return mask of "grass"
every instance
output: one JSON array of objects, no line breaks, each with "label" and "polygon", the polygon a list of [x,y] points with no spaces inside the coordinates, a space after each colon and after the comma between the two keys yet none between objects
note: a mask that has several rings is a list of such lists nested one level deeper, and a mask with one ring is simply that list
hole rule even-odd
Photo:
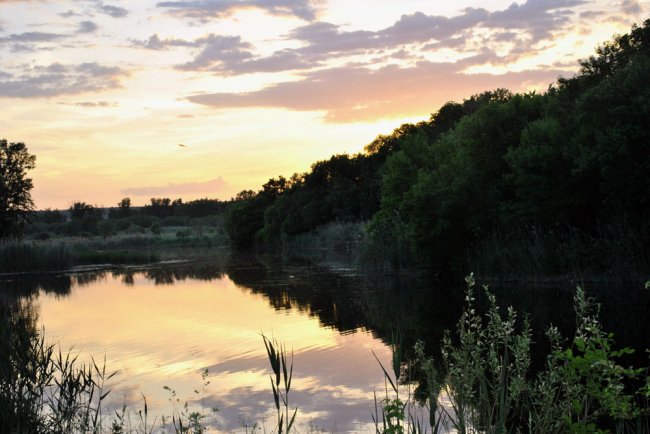
[{"label": "grass", "polygon": [[67,244],[62,242],[25,242],[10,240],[8,241],[0,241],[0,272],[27,272],[46,271],[65,270],[70,268],[74,263],[74,259],[71,247]]},{"label": "grass", "polygon": [[271,383],[277,417],[277,424],[276,426],[278,434],[289,434],[294,424],[298,409],[296,408],[290,418],[289,392],[290,392],[293,373],[293,352],[290,361],[287,365],[287,355],[286,350],[283,345],[276,340],[272,340],[262,335],[267,354],[273,373],[271,377]]},{"label": "grass", "polygon": [[290,250],[299,250],[306,249],[325,250],[343,252],[351,252],[356,250],[363,234],[363,224],[359,222],[332,222],[317,228],[310,232],[285,238],[283,241],[283,247],[285,251]]},{"label": "grass", "polygon": [[201,235],[186,229],[164,232],[159,235],[145,234],[122,234],[105,238],[101,237],[82,238],[78,237],[54,238],[43,240],[0,240],[0,273],[66,271],[77,265],[109,264],[116,265],[157,263],[161,258],[159,251],[171,248],[212,248],[227,245],[221,236],[207,234]]},{"label": "grass", "polygon": [[27,241],[7,241],[0,243],[0,272],[8,273],[21,272],[39,272],[66,271],[77,265],[104,264],[145,264],[159,261],[159,257],[156,253],[146,250],[98,250],[98,246],[84,240],[76,240],[71,242],[55,241],[31,242]]},{"label": "grass", "polygon": [[467,267],[477,271],[478,276],[528,278],[545,278],[549,276],[593,276],[599,278],[618,279],[622,276],[626,277],[643,275],[650,268],[650,257],[639,232],[623,222],[616,224],[600,225],[591,233],[582,232],[575,229],[558,227],[553,230],[543,230],[534,227],[523,229],[506,231],[494,229],[490,235],[471,248],[467,255]]},{"label": "grass", "polygon": [[53,345],[47,343],[35,332],[33,323],[26,312],[19,310],[18,314],[11,315],[3,312],[0,328],[0,339],[3,349],[0,361],[0,432],[13,433],[50,433],[97,432],[103,422],[102,403],[110,391],[105,389],[104,385],[115,373],[108,374],[104,365],[98,365],[93,358],[89,364],[80,362],[77,355],[70,353],[64,354]]}]

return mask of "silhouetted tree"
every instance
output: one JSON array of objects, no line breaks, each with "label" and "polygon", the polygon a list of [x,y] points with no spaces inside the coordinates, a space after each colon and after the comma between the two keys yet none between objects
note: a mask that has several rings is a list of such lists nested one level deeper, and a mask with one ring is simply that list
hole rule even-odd
[{"label": "silhouetted tree", "polygon": [[252,190],[243,190],[236,194],[235,200],[238,201],[250,199],[254,197],[256,193]]},{"label": "silhouetted tree", "polygon": [[0,139],[0,238],[20,233],[29,212],[33,210],[34,204],[31,195],[33,184],[32,179],[27,177],[27,170],[34,169],[36,157],[29,153],[24,143],[9,143],[4,139]]},{"label": "silhouetted tree", "polygon": [[183,204],[182,199],[177,199],[172,201],[170,198],[150,198],[150,204],[143,207],[143,213],[145,214],[162,218],[168,217],[174,214],[175,209],[179,207]]},{"label": "silhouetted tree", "polygon": [[118,204],[119,211],[119,215],[122,217],[127,217],[130,215],[131,211],[131,199],[128,197],[124,197]]},{"label": "silhouetted tree", "polygon": [[99,210],[92,205],[88,204],[84,202],[75,202],[69,209],[70,215],[72,219],[80,219],[84,218],[98,215]]}]

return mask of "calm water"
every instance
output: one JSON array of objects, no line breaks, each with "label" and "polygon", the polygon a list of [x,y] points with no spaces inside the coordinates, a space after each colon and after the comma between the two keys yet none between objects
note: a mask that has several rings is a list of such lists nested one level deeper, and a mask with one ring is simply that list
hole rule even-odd
[{"label": "calm water", "polygon": [[[1,301],[29,303],[48,340],[100,360],[105,356],[108,369],[120,371],[112,382],[109,405],[120,409],[125,402],[134,414],[143,407],[142,394],[146,396],[150,415],[171,415],[174,409],[168,387],[176,391],[179,406],[188,400],[191,406],[220,409],[210,417],[211,424],[224,431],[240,431],[257,421],[268,433],[274,426],[273,400],[269,382],[269,366],[261,334],[280,339],[294,355],[294,380],[290,400],[299,407],[298,423],[302,432],[318,429],[339,432],[375,432],[370,413],[374,412],[374,393],[384,393],[382,373],[373,352],[387,368],[391,366],[390,341],[400,343],[406,354],[418,338],[424,340],[434,356],[444,329],[453,329],[462,309],[463,289],[436,281],[374,281],[340,265],[321,267],[305,263],[266,261],[257,258],[217,257],[199,262],[171,264],[151,269],[44,277],[37,279],[6,279],[0,283]],[[650,347],[649,323],[650,292],[633,285],[587,285],[588,292],[602,303],[602,314],[606,329],[614,332],[620,346],[637,347],[636,365],[648,365],[643,349]],[[520,284],[495,288],[499,302],[527,313],[534,328],[535,352],[544,351],[543,329],[552,322],[568,335],[574,323],[571,306],[573,284],[521,288]],[[204,387],[200,372],[208,368],[210,384]]]},{"label": "calm water", "polygon": [[[91,354],[98,360],[105,356],[108,369],[120,371],[112,382],[109,405],[119,409],[124,403],[135,412],[143,407],[142,393],[146,396],[150,415],[172,414],[171,394],[164,386],[175,390],[181,406],[188,399],[191,405],[220,409],[209,418],[214,426],[230,431],[257,422],[271,431],[275,420],[269,377],[270,369],[261,334],[280,339],[294,355],[294,376],[290,400],[299,406],[298,424],[342,432],[371,432],[373,392],[383,390],[382,372],[373,355],[373,351],[386,366],[390,366],[391,351],[374,333],[361,324],[361,312],[353,300],[362,298],[352,276],[346,277],[311,268],[299,267],[274,273],[260,263],[245,262],[229,264],[228,271],[219,263],[180,264],[144,271],[81,274],[45,280],[28,296],[49,341],[58,342],[64,350],[71,347],[83,357]],[[203,389],[201,373],[206,367],[210,384]],[[336,295],[344,291],[349,304]],[[21,281],[13,281],[14,290]]]}]

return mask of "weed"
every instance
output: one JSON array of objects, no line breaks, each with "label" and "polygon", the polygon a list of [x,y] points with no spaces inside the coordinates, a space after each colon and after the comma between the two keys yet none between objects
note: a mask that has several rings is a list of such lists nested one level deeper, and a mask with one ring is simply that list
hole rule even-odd
[{"label": "weed", "polygon": [[275,406],[277,414],[277,426],[279,434],[286,433],[288,434],[293,426],[298,409],[297,407],[293,412],[293,416],[289,417],[290,411],[289,399],[293,370],[293,352],[288,366],[287,363],[287,356],[285,348],[278,341],[269,339],[263,335],[262,336],[268,357],[273,373],[270,377]]}]

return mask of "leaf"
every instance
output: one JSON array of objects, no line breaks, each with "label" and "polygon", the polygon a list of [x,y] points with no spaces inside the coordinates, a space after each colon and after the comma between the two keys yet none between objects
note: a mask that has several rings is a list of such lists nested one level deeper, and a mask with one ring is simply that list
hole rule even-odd
[{"label": "leaf", "polygon": [[385,375],[394,391],[397,392],[398,389],[397,388],[390,377],[390,376],[386,370],[383,366],[381,362],[378,358],[376,354],[371,350],[372,353],[375,358],[379,364]]}]

